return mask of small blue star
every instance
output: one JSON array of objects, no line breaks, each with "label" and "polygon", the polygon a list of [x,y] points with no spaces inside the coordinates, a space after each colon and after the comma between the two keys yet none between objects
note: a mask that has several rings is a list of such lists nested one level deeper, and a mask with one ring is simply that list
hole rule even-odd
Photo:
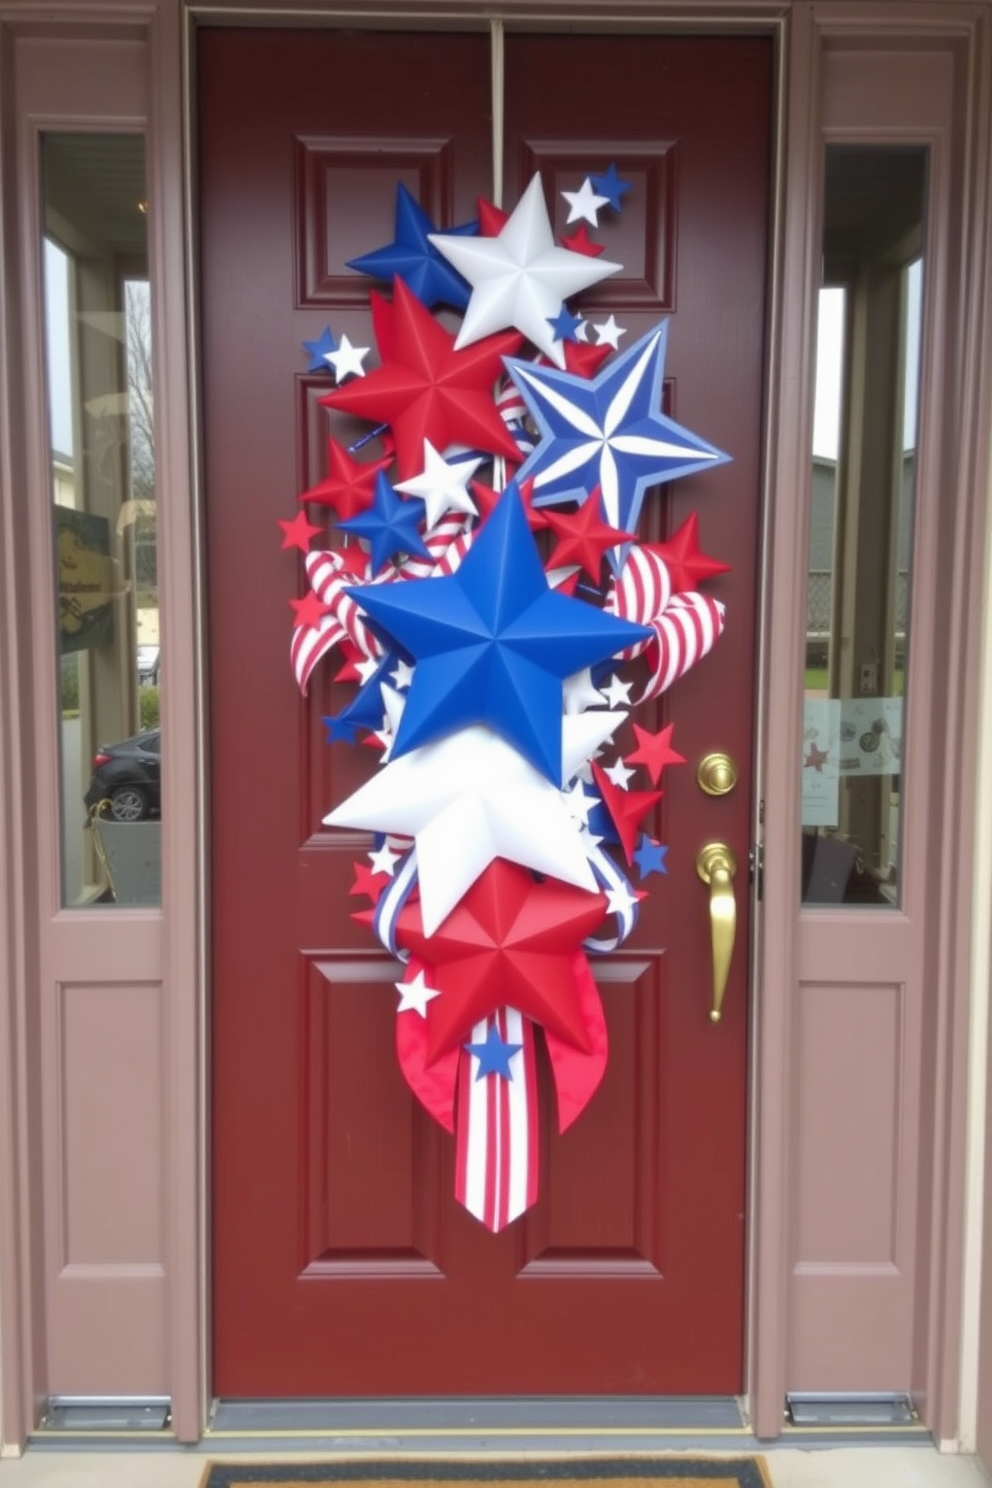
[{"label": "small blue star", "polygon": [[385,716],[385,707],[382,699],[381,684],[388,680],[389,670],[397,665],[398,657],[392,653],[387,653],[380,661],[371,675],[360,687],[357,693],[338,715],[322,717],[327,732],[326,743],[342,740],[353,745],[356,741],[356,733],[359,728],[375,733],[383,727]]},{"label": "small blue star", "polygon": [[376,477],[374,498],[371,507],[353,517],[339,523],[340,530],[367,540],[370,545],[373,572],[377,572],[398,552],[430,558],[430,554],[418,530],[425,520],[425,504],[418,498],[401,499],[393,489],[383,472],[379,471]]},{"label": "small blue star", "polygon": [[[459,310],[466,309],[471,292],[467,282],[429,241],[429,235],[438,231],[419,204],[402,183],[397,184],[394,242],[349,261],[348,266],[373,278],[390,281],[395,277],[402,278],[412,292],[429,308],[440,302]],[[457,236],[478,235],[478,222],[474,222],[445,230]]]},{"label": "small blue star", "polygon": [[352,745],[356,742],[357,725],[346,718],[347,708],[337,715],[324,715],[321,720],[325,727],[325,743],[329,745],[335,742],[345,742]]},{"label": "small blue star", "polygon": [[577,332],[583,321],[581,316],[575,316],[570,312],[564,303],[556,317],[546,317],[554,332],[554,339],[558,341],[577,342],[579,338]]},{"label": "small blue star", "polygon": [[641,880],[654,872],[667,874],[666,858],[668,847],[659,844],[645,834],[641,838],[638,846],[633,855],[633,859],[637,863]]},{"label": "small blue star", "polygon": [[478,1080],[490,1074],[496,1074],[507,1080],[511,1080],[510,1060],[522,1048],[522,1044],[513,1044],[503,1041],[494,1022],[488,1024],[485,1042],[479,1043],[468,1043],[462,1046],[478,1060],[478,1066],[475,1077]]},{"label": "small blue star", "polygon": [[590,180],[596,194],[607,198],[610,207],[619,212],[622,208],[621,197],[631,189],[631,183],[620,179],[616,164],[611,162],[604,173],[597,175],[590,175]]},{"label": "small blue star", "polygon": [[337,345],[329,327],[325,327],[321,337],[315,341],[304,341],[302,344],[310,359],[307,372],[323,371],[330,372],[330,365],[326,359],[329,354],[337,351]]}]

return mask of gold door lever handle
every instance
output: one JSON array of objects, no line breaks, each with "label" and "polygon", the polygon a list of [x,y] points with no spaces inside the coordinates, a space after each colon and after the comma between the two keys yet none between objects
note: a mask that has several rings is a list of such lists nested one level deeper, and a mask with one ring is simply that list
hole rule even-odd
[{"label": "gold door lever handle", "polygon": [[733,881],[737,871],[737,859],[732,849],[724,843],[709,843],[702,848],[697,856],[696,865],[698,875],[710,888],[710,916],[713,968],[713,1002],[709,1017],[713,1023],[721,1021],[723,1001],[730,970],[736,932],[736,907]]}]

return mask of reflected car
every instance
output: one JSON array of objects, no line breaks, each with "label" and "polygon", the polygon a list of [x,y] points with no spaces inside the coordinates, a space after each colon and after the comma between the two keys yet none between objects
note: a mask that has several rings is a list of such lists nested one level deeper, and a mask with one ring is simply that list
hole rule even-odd
[{"label": "reflected car", "polygon": [[160,815],[160,774],[161,756],[160,729],[153,729],[111,745],[99,745],[93,761],[93,775],[84,799],[89,811],[103,801],[109,802],[106,812],[110,818],[119,822],[135,822]]},{"label": "reflected car", "polygon": [[142,644],[137,647],[137,668],[140,685],[158,685],[159,679],[160,655],[160,649],[158,645]]}]

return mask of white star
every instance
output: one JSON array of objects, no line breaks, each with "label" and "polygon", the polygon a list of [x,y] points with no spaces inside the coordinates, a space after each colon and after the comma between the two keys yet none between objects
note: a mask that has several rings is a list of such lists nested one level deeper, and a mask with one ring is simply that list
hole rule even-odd
[{"label": "white star", "polygon": [[587,668],[564,679],[563,687],[563,708],[566,715],[580,714],[588,707],[603,706],[603,694],[591,684],[591,669]]},{"label": "white star", "polygon": [[601,208],[609,204],[609,198],[596,194],[591,179],[587,177],[578,192],[561,191],[561,195],[568,203],[570,208],[567,225],[579,220],[584,220],[594,226],[598,226],[598,213]]},{"label": "white star", "polygon": [[623,886],[613,890],[607,889],[608,913],[622,915],[635,907],[638,902],[638,898]]},{"label": "white star", "polygon": [[408,689],[412,683],[414,670],[413,666],[402,659],[398,659],[396,667],[390,674],[391,679],[397,689]]},{"label": "white star", "polygon": [[[576,824],[560,791],[498,735],[484,725],[474,725],[398,757],[324,818],[325,824],[415,836],[424,931],[430,936],[494,858],[502,857],[591,891],[597,887]],[[625,715],[599,712],[563,719],[563,771],[567,780],[618,725]]]},{"label": "white star", "polygon": [[629,706],[632,683],[622,681],[618,674],[613,674],[608,685],[601,690],[610,707],[615,708],[619,706]]},{"label": "white star", "polygon": [[618,350],[620,338],[627,333],[627,329],[618,325],[612,313],[606,322],[593,324],[597,335],[597,344],[608,344]]},{"label": "white star", "polygon": [[326,354],[326,359],[333,367],[338,384],[349,374],[362,377],[366,376],[363,364],[364,357],[368,355],[370,348],[353,346],[347,335],[343,334],[336,350]]},{"label": "white star", "polygon": [[575,329],[575,336],[577,341],[584,343],[588,343],[589,339],[589,321],[582,319]]},{"label": "white star", "polygon": [[626,791],[629,787],[628,783],[636,771],[626,766],[622,758],[618,758],[614,765],[604,768],[604,773],[614,785]]},{"label": "white star", "polygon": [[425,972],[421,969],[411,981],[399,981],[394,984],[400,995],[400,1001],[396,1010],[398,1014],[414,1010],[421,1018],[426,1018],[427,1003],[440,995],[439,990],[427,986]]},{"label": "white star", "polygon": [[385,843],[380,849],[370,852],[368,856],[374,873],[384,873],[391,877],[394,876],[395,866],[401,856]]},{"label": "white star", "polygon": [[556,319],[564,300],[619,270],[622,265],[600,258],[592,258],[555,245],[539,174],[535,175],[500,233],[495,237],[466,237],[429,233],[429,239],[474,288],[455,344],[456,350],[508,326],[523,332],[559,369],[565,366],[564,342],[556,341],[549,319]]},{"label": "white star", "polygon": [[570,813],[574,819],[586,825],[588,821],[589,813],[593,806],[598,804],[599,798],[587,795],[581,781],[577,781],[568,791],[563,793],[568,802]]},{"label": "white star", "polygon": [[355,669],[363,683],[367,683],[379,667],[381,658],[365,658],[354,663]]},{"label": "white star", "polygon": [[482,457],[461,461],[456,465],[449,464],[438,452],[428,439],[424,439],[424,470],[420,475],[396,484],[397,490],[425,501],[427,528],[433,528],[448,509],[477,516],[477,507],[467,489],[467,482],[483,462]]}]

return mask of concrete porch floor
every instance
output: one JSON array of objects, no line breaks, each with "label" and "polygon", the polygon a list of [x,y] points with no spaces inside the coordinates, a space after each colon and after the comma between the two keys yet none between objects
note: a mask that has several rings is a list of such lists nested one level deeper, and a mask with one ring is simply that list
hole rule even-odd
[{"label": "concrete porch floor", "polygon": [[[990,1488],[992,1480],[975,1457],[942,1454],[929,1446],[874,1446],[865,1448],[800,1449],[775,1447],[764,1454],[773,1488]],[[137,1452],[66,1452],[30,1449],[20,1458],[0,1461],[1,1488],[197,1488],[204,1472],[208,1453],[178,1449],[174,1451]],[[315,1461],[323,1454],[316,1451],[305,1453],[222,1454],[225,1461],[264,1461],[278,1454],[280,1461]]]}]

